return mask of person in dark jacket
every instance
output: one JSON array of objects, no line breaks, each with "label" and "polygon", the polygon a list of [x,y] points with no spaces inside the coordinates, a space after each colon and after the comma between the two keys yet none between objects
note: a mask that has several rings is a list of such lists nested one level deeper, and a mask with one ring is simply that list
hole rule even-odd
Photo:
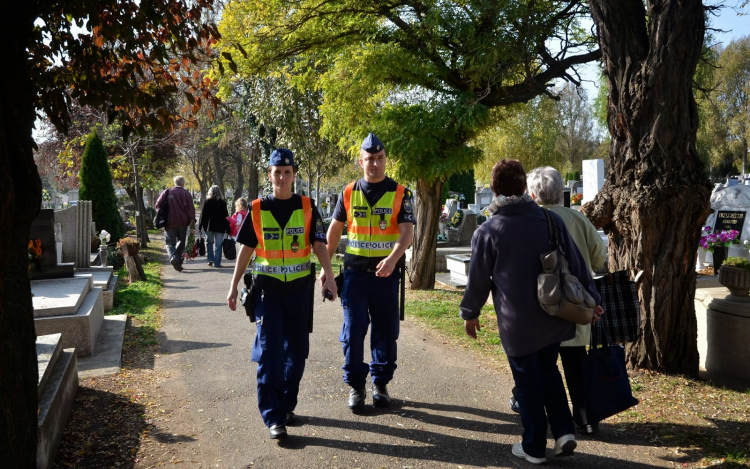
[{"label": "person in dark jacket", "polygon": [[[188,191],[184,189],[185,181],[184,177],[177,175],[174,179],[175,186],[162,192],[156,203],[157,210],[161,207],[166,198],[168,201],[168,210],[167,225],[165,229],[165,242],[171,265],[178,271],[182,271],[183,255],[188,227],[194,224],[195,218],[195,209],[192,196]],[[164,195],[168,194],[168,199]]]},{"label": "person in dark jacket", "polygon": [[[491,188],[496,196],[489,207],[493,215],[475,231],[472,240],[472,252],[466,290],[460,305],[460,315],[465,321],[465,332],[474,339],[480,327],[478,316],[491,291],[496,312],[502,345],[506,353],[513,374],[523,427],[522,441],[513,445],[512,454],[534,464],[546,463],[546,436],[548,422],[555,440],[554,456],[571,455],[576,447],[573,422],[561,376],[557,366],[557,357],[561,342],[575,338],[575,324],[547,314],[540,306],[537,296],[537,279],[542,270],[540,256],[550,251],[547,219],[543,211],[526,192],[526,174],[519,160],[503,159],[493,167]],[[558,229],[560,245],[566,254],[570,272],[577,276],[599,306],[600,297],[584,261],[561,218],[553,212],[549,212]],[[596,306],[595,318],[603,313],[602,307]]]},{"label": "person in dark jacket", "polygon": [[221,197],[220,189],[217,185],[213,185],[209,190],[200,215],[199,226],[207,235],[207,257],[209,266],[221,267],[222,249],[225,234],[229,232],[230,225],[227,219],[228,215],[226,200]]}]

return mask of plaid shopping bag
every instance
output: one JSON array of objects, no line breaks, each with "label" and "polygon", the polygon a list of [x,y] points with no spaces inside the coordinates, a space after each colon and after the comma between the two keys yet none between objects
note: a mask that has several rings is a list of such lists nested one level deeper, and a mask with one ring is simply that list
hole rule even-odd
[{"label": "plaid shopping bag", "polygon": [[[617,271],[595,279],[595,285],[601,296],[601,305],[605,311],[601,319],[611,343],[622,343],[635,341],[640,334],[641,318],[641,312],[636,283],[631,281],[626,271]],[[598,328],[592,327],[591,334],[591,343],[597,345],[603,345],[601,334],[596,332]]]}]

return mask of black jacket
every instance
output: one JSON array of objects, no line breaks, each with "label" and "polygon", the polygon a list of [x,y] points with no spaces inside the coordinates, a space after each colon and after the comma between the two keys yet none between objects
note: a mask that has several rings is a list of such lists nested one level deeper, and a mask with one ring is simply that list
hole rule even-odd
[{"label": "black jacket", "polygon": [[229,216],[225,199],[207,199],[201,211],[199,222],[199,227],[205,231],[219,232],[228,233],[230,230],[230,225],[227,217]]}]

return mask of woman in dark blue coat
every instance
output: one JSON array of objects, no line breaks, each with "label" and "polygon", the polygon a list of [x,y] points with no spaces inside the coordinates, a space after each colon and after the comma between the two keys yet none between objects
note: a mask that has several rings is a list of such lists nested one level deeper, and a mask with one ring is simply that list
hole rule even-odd
[{"label": "woman in dark blue coat", "polygon": [[[514,379],[523,427],[522,442],[513,445],[511,453],[534,464],[546,463],[546,436],[548,422],[555,440],[554,456],[571,455],[576,446],[574,426],[561,376],[557,367],[557,359],[560,343],[575,337],[575,324],[549,315],[540,306],[537,296],[537,279],[542,270],[540,256],[549,251],[549,232],[545,214],[526,192],[526,174],[519,160],[503,159],[493,167],[491,188],[496,196],[489,207],[494,214],[475,231],[472,240],[472,253],[466,290],[460,307],[466,333],[476,339],[476,331],[480,329],[479,313],[491,291],[495,306],[502,345],[507,355]],[[586,265],[561,218],[554,213],[550,213],[559,233],[559,241],[568,261],[570,272],[577,276],[599,305],[600,298]],[[597,317],[604,311],[597,305],[596,312]]]}]

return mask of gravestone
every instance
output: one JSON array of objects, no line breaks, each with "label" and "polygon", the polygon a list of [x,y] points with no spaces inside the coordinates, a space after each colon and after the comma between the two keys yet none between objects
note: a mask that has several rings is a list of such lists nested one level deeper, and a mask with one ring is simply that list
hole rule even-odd
[{"label": "gravestone", "polygon": [[[739,257],[750,258],[750,254],[743,244],[746,240],[750,241],[750,217],[747,216],[747,212],[750,208],[750,186],[736,184],[731,186],[718,184],[711,196],[710,203],[714,212],[708,216],[704,225],[711,227],[713,232],[729,229],[740,231],[739,244],[732,244],[727,251],[727,257]],[[704,269],[706,262],[713,263],[713,254],[699,248],[696,266],[698,270]]]},{"label": "gravestone", "polygon": [[603,186],[604,184],[604,161],[601,159],[594,159],[590,160],[585,160],[582,162],[583,178],[583,198],[581,202],[582,205],[594,199]]},{"label": "gravestone", "polygon": [[445,208],[444,213],[447,213],[448,217],[448,221],[450,222],[458,207],[458,201],[455,199],[446,199],[445,204]]},{"label": "gravestone", "polygon": [[75,206],[54,212],[55,222],[61,224],[63,245],[63,254],[62,259],[64,263],[73,262],[78,268],[90,267],[91,239],[92,235],[91,231],[93,222],[91,201],[79,201]]},{"label": "gravestone", "polygon": [[494,196],[490,188],[482,188],[481,191],[475,192],[475,200],[474,204],[478,205],[479,211],[480,211],[486,207],[490,204]]},{"label": "gravestone", "polygon": [[41,245],[41,254],[30,271],[29,269],[29,278],[33,280],[73,277],[74,273],[73,264],[58,264],[57,247],[55,236],[55,225],[54,210],[50,209],[42,209],[32,224],[30,231],[30,240],[35,243],[39,242]]},{"label": "gravestone", "polygon": [[570,208],[570,203],[571,191],[568,187],[563,190],[563,206],[569,208]]},{"label": "gravestone", "polygon": [[462,220],[459,227],[458,238],[458,246],[466,246],[470,245],[474,232],[477,228],[477,215],[470,211],[464,209]]},{"label": "gravestone", "polygon": [[52,266],[57,264],[57,259],[54,226],[55,221],[54,214],[54,210],[50,209],[41,209],[32,224],[30,231],[30,238],[32,241],[41,240],[42,254],[38,259],[39,263],[42,267],[47,266]]}]

